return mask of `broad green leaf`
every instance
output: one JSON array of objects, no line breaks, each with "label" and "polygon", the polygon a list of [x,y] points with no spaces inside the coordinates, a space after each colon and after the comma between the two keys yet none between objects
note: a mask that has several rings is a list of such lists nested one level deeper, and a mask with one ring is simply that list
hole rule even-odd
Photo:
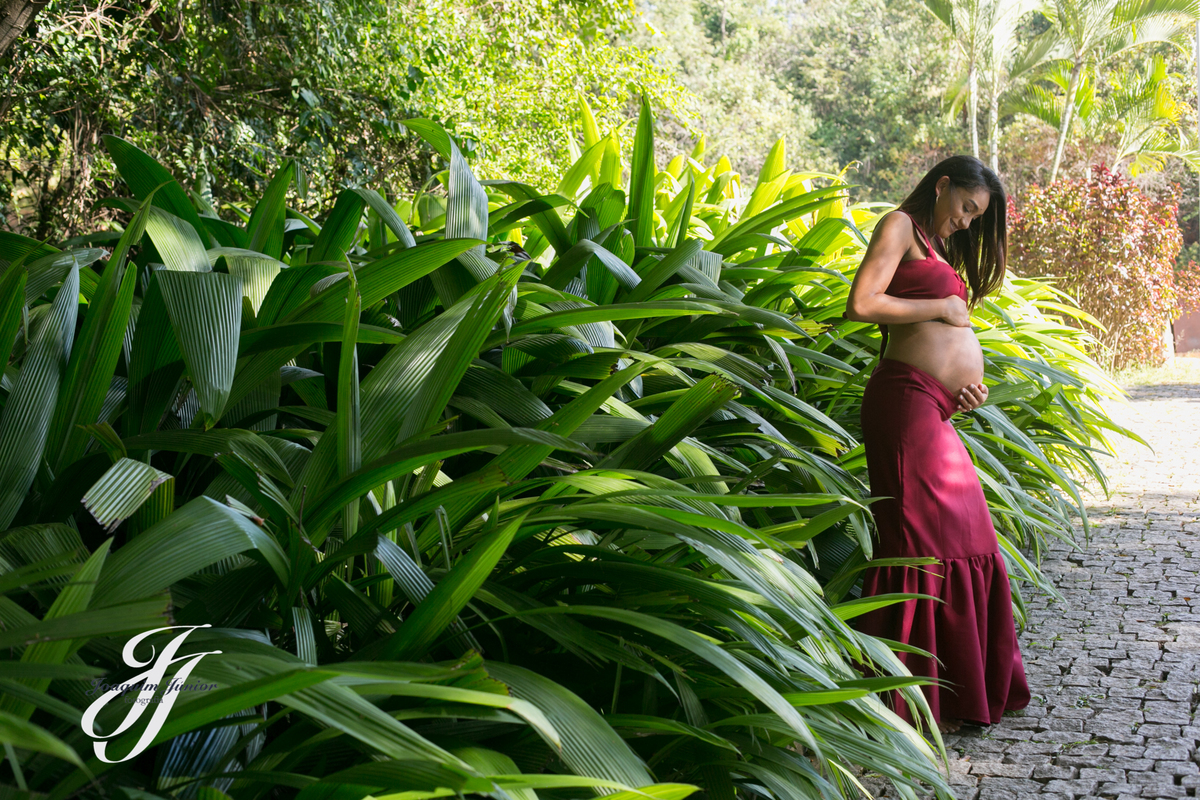
[{"label": "broad green leaf", "polygon": [[281,584],[286,586],[289,572],[287,557],[271,535],[238,513],[206,497],[197,497],[161,522],[144,531],[108,559],[95,590],[93,607],[105,607],[152,595],[205,567],[228,557],[249,551],[262,557],[274,571]]},{"label": "broad green leaf", "polygon": [[831,608],[843,620],[851,619],[884,607],[911,600],[929,600],[942,603],[941,599],[922,594],[910,593],[891,593],[887,594],[874,595],[840,603]]},{"label": "broad green leaf", "polygon": [[[357,270],[359,289],[364,307],[370,307],[388,295],[429,274],[475,243],[471,241],[438,241],[414,247],[376,261]],[[305,349],[305,344],[257,355],[238,371],[228,402],[236,403]],[[326,293],[296,306],[281,319],[275,319],[275,311],[268,315],[266,309],[272,305],[270,294],[264,301],[263,322],[342,322],[344,310],[344,294]],[[297,268],[291,267],[276,280],[276,285]]]},{"label": "broad green leaf", "polygon": [[7,269],[0,278],[0,365],[7,366],[11,355],[11,349],[21,325],[25,308],[25,290],[28,274],[24,266],[19,265],[14,268]]},{"label": "broad green leaf", "polygon": [[401,219],[394,208],[375,190],[364,188],[357,188],[353,190],[360,196],[370,209],[375,212],[404,248],[410,248],[416,245],[414,237],[408,227]]},{"label": "broad green leaf", "polygon": [[675,401],[652,425],[631,439],[598,464],[598,468],[619,469],[646,469],[662,457],[715,413],[738,395],[737,387],[718,376],[711,375],[698,383]]},{"label": "broad green leaf", "polygon": [[170,403],[175,396],[184,365],[179,345],[164,302],[159,277],[166,273],[160,270],[153,274],[136,319],[132,337],[131,357],[128,361],[128,409],[124,428],[127,433],[146,433],[157,429]]},{"label": "broad green leaf", "polygon": [[27,264],[59,252],[58,248],[43,242],[8,231],[0,231],[0,267],[4,272],[13,263],[22,260]]},{"label": "broad green leaf", "polygon": [[397,441],[406,441],[432,426],[441,416],[467,370],[477,357],[523,268],[517,267],[508,271],[484,293],[478,295],[445,345],[429,377],[420,383],[414,396],[406,411],[403,422],[397,437]]},{"label": "broad green leaf", "polygon": [[82,769],[84,765],[74,749],[44,729],[12,714],[0,710],[0,743],[48,754],[76,765]]},{"label": "broad green leaf", "polygon": [[103,141],[123,179],[138,200],[144,201],[153,195],[153,204],[175,216],[192,226],[207,244],[207,230],[184,191],[167,170],[151,157],[130,143],[115,136],[105,135]]},{"label": "broad green leaf", "polygon": [[209,272],[211,268],[204,244],[196,228],[184,220],[159,208],[151,206],[145,222],[145,229],[168,270],[190,272]]},{"label": "broad green leaf", "polygon": [[213,265],[223,257],[229,274],[241,280],[245,298],[249,300],[256,316],[273,282],[285,265],[275,259],[252,250],[227,247],[209,249],[207,256]]},{"label": "broad green leaf", "polygon": [[690,651],[719,669],[723,673],[743,687],[779,716],[795,735],[818,755],[822,752],[808,725],[787,700],[747,666],[708,639],[671,622],[646,614],[625,609],[571,605],[546,611],[592,616],[631,625],[663,638]]},{"label": "broad green leaf", "polygon": [[243,289],[239,278],[218,273],[187,273],[160,271],[157,276],[166,310],[179,343],[183,358],[196,391],[200,407],[206,418],[205,428],[212,427],[220,418],[226,407],[234,377],[241,320]]},{"label": "broad green leaf", "polygon": [[636,735],[660,734],[692,737],[720,748],[737,752],[738,748],[732,742],[711,732],[677,720],[645,715],[609,714],[604,717],[605,721],[614,728],[627,729]]},{"label": "broad green leaf", "polygon": [[643,94],[636,130],[631,165],[629,200],[629,217],[632,221],[632,230],[635,246],[644,247],[653,245],[654,223],[654,184],[655,176],[654,153],[654,119],[648,97]]},{"label": "broad green leaf", "polygon": [[[341,342],[343,334],[343,324],[330,322],[302,322],[298,323],[283,323],[246,330],[240,335],[239,357],[245,357],[270,350],[295,346],[299,343],[310,344],[321,342]],[[361,344],[400,344],[406,337],[402,334],[390,329],[359,324],[357,342]]]},{"label": "broad green leaf", "polygon": [[[30,647],[48,643],[60,644],[71,640],[140,632],[160,627],[167,621],[168,598],[160,596],[80,611],[18,627],[0,632],[0,648]],[[61,652],[70,652],[66,647]]]},{"label": "broad green leaf", "polygon": [[227,452],[231,452],[241,457],[260,471],[287,484],[292,483],[287,467],[276,452],[267,443],[266,439],[244,429],[229,429],[219,428],[206,431],[192,430],[170,430],[136,436],[123,440],[127,451],[150,450],[163,450],[212,456]]},{"label": "broad green leaf", "polygon": [[112,385],[118,360],[130,321],[137,277],[136,268],[130,269],[127,261],[129,250],[138,244],[153,208],[150,199],[144,202],[121,236],[108,263],[87,311],[79,340],[71,352],[63,382],[63,397],[56,406],[47,444],[47,460],[57,472],[83,455],[90,436],[85,427],[99,422],[99,415]]},{"label": "broad green leaf", "polygon": [[404,476],[416,469],[451,456],[490,447],[524,445],[577,452],[586,451],[582,446],[561,436],[531,429],[514,428],[510,429],[474,431],[439,435],[430,439],[402,446],[387,454],[366,464],[360,469],[319,493],[310,513],[305,513],[306,525],[317,529],[350,500],[388,481]]},{"label": "broad green leaf", "polygon": [[109,534],[124,520],[132,515],[153,493],[158,486],[173,477],[143,462],[123,458],[112,466],[83,496],[83,505]]},{"label": "broad green leaf", "polygon": [[[63,587],[43,618],[43,623],[77,614],[87,609],[92,597],[95,581],[107,557],[111,541],[106,541],[76,570],[72,581]],[[23,664],[61,665],[76,648],[70,639],[52,642],[40,641],[26,647],[20,659]],[[0,703],[0,710],[11,712],[24,719],[28,719],[34,709],[31,703],[4,699]],[[33,692],[44,693],[52,680],[49,675],[40,675],[36,678],[23,681]],[[44,635],[45,629],[39,627],[39,634]],[[130,608],[130,618],[136,616]]]},{"label": "broad green leaf", "polygon": [[507,684],[515,696],[528,701],[542,710],[562,739],[561,758],[575,774],[619,782],[627,786],[643,786],[651,784],[652,780],[642,761],[591,706],[565,687],[551,679],[524,668],[504,663],[489,663],[488,673]]},{"label": "broad green leaf", "polygon": [[383,642],[379,650],[379,657],[389,660],[418,658],[424,656],[483,584],[507,549],[524,518],[519,517],[496,529],[473,547],[465,557],[461,558],[420,604],[412,611],[396,633]]},{"label": "broad green leaf", "polygon": [[[337,384],[337,405],[334,424],[337,437],[337,478],[342,480],[361,467],[362,455],[360,412],[359,366],[357,352],[358,325],[361,312],[361,297],[358,291],[358,283],[352,268],[347,272],[346,287],[346,301]],[[346,505],[343,514],[343,538],[348,539],[353,537],[357,529],[359,512],[359,498],[353,498]]]},{"label": "broad green leaf", "polygon": [[325,223],[308,257],[308,262],[335,261],[343,260],[356,241],[361,220],[364,201],[355,190],[347,189],[339,193],[334,209]]},{"label": "broad green leaf", "polygon": [[[288,159],[276,172],[254,209],[247,227],[248,239],[247,249],[258,253],[277,261],[282,257],[286,211],[285,205],[287,189],[294,177],[296,166],[294,161]],[[258,304],[254,306],[257,313]]]},{"label": "broad green leaf", "polygon": [[559,257],[543,279],[546,285],[556,288],[565,288],[570,281],[578,276],[581,270],[595,257],[626,289],[634,289],[642,279],[622,259],[600,244],[589,239],[581,239]]},{"label": "broad green leaf", "polygon": [[53,412],[58,401],[63,369],[70,356],[76,324],[78,285],[78,269],[72,268],[57,295],[48,314],[34,334],[19,377],[9,396],[0,419],[0,528],[8,528],[23,502],[41,462]]}]

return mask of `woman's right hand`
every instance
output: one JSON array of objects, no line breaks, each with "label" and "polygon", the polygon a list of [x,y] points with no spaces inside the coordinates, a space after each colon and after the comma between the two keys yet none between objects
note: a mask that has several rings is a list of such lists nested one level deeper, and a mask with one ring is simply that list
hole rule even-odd
[{"label": "woman's right hand", "polygon": [[970,313],[966,303],[958,295],[954,295],[944,298],[945,310],[940,319],[946,323],[958,327],[970,327]]}]

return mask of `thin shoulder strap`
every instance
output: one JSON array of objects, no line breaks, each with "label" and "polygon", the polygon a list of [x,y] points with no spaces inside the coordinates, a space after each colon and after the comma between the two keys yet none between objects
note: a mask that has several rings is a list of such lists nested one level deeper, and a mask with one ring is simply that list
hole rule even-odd
[{"label": "thin shoulder strap", "polygon": [[901,210],[901,213],[903,213],[910,218],[914,228],[919,233],[924,245],[928,256],[932,257],[936,257],[936,254],[929,239],[926,235],[922,228],[908,212]]}]

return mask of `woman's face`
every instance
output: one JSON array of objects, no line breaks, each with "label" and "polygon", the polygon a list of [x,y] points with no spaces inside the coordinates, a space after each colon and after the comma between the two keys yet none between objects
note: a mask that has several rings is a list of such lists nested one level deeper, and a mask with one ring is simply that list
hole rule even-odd
[{"label": "woman's face", "polygon": [[982,215],[987,209],[990,199],[990,192],[982,186],[971,189],[963,189],[953,186],[948,176],[943,176],[936,185],[937,196],[934,209],[934,229],[936,234],[944,239],[958,231],[968,228],[972,221]]}]

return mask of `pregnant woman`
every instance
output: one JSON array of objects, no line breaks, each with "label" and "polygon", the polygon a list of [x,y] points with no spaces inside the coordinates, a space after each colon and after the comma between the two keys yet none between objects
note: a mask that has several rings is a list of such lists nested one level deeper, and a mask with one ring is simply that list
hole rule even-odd
[{"label": "pregnant woman", "polygon": [[[863,596],[918,592],[938,600],[910,600],[864,615],[859,627],[864,632],[913,645],[931,653],[934,658],[901,652],[898,656],[914,674],[937,681],[923,689],[942,732],[953,732],[963,723],[995,724],[1006,710],[1024,708],[1030,699],[1012,616],[1009,580],[982,489],[969,455],[950,420],[955,413],[972,410],[987,400],[981,347],[970,325],[969,308],[1002,284],[1006,265],[1006,194],[997,176],[976,158],[955,155],[934,166],[898,208],[880,220],[850,291],[846,317],[880,324],[883,340],[879,364],[866,385],[860,417],[872,495],[885,498],[872,506],[879,534],[878,557],[934,557],[941,563],[922,567],[876,567],[865,572]],[[896,713],[909,720],[907,705],[892,693]]]}]

